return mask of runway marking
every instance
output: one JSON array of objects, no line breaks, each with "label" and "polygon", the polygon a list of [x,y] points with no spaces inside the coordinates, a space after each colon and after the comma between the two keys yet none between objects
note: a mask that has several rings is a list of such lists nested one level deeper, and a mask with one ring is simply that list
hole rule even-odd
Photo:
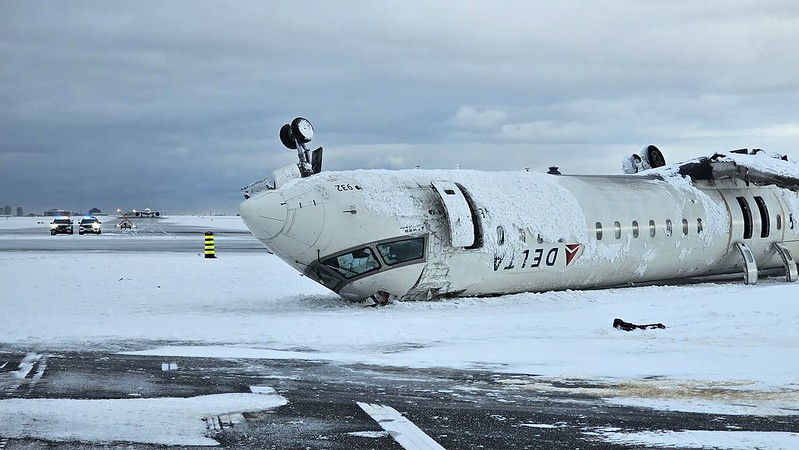
[{"label": "runway marking", "polygon": [[22,360],[18,365],[18,371],[13,372],[16,377],[20,379],[25,379],[29,374],[33,368],[35,364],[42,356],[35,353],[28,353]]},{"label": "runway marking", "polygon": [[202,420],[206,423],[206,436],[212,439],[215,434],[222,432],[223,430],[233,428],[237,426],[242,427],[242,426],[246,427],[246,420],[242,413],[228,413],[230,414],[225,414],[205,416]]},{"label": "runway marking", "polygon": [[5,449],[8,442],[8,439],[6,438],[0,438],[0,450]]},{"label": "runway marking", "polygon": [[358,406],[380,425],[398,443],[406,450],[446,450],[442,446],[427,435],[420,429],[396,410],[388,406],[361,402],[357,402]]},{"label": "runway marking", "polygon": [[28,394],[31,394],[34,388],[43,376],[47,366],[47,358],[45,357],[38,360],[36,366],[36,370],[28,385]]},{"label": "runway marking", "polygon": [[1,366],[0,364],[0,369],[4,369],[7,366],[8,362],[7,360],[6,362],[4,362]]},{"label": "runway marking", "polygon": [[[19,380],[4,387],[4,397],[12,397],[30,395],[37,384],[43,376],[47,366],[46,362],[47,358],[35,353],[28,353],[18,364],[17,370],[9,372],[13,379]],[[23,385],[27,387],[26,392],[21,392]]]}]

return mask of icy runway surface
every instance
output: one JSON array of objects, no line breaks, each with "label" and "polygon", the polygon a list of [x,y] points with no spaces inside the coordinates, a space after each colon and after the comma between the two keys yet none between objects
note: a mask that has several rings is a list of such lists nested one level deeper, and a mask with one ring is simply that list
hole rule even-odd
[{"label": "icy runway surface", "polygon": [[[146,252],[80,251],[0,251],[0,284],[3,288],[0,336],[1,349],[46,352],[88,349],[148,355],[315,360],[403,367],[477,369],[500,373],[540,375],[545,382],[518,381],[533,389],[569,389],[570,381],[591,381],[591,388],[580,387],[581,393],[624,405],[706,413],[754,415],[799,415],[799,286],[771,278],[753,287],[735,283],[643,287],[514,295],[493,298],[401,303],[375,309],[348,303],[293,270],[272,255],[259,251],[218,252],[216,260],[202,258],[199,239],[195,251],[161,251],[151,246]],[[610,442],[638,442],[653,446],[678,440],[674,434],[630,435],[602,431],[597,434]],[[762,448],[785,448],[799,444],[797,434],[785,433],[773,437],[747,436]],[[663,323],[667,329],[624,332],[610,326],[616,317],[636,323]],[[0,239],[18,239],[20,235],[7,232],[23,227],[0,218]],[[46,236],[51,240],[74,239],[90,240],[96,236]],[[194,218],[181,218],[176,224],[193,226]],[[234,217],[224,226],[243,230]],[[563,380],[563,388],[553,388],[550,380]],[[0,399],[0,412],[14,407]],[[141,235],[127,235],[118,239],[148,239]],[[196,227],[209,226],[197,218]],[[198,239],[193,235],[174,239]]]}]

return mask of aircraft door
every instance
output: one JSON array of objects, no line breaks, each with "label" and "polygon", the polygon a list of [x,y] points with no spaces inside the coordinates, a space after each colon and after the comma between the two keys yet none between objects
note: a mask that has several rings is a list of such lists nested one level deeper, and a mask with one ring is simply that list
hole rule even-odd
[{"label": "aircraft door", "polygon": [[432,181],[431,185],[444,206],[447,221],[450,232],[451,243],[455,247],[471,247],[476,245],[478,233],[476,227],[476,221],[471,207],[468,200],[460,187],[456,183],[448,181]]}]

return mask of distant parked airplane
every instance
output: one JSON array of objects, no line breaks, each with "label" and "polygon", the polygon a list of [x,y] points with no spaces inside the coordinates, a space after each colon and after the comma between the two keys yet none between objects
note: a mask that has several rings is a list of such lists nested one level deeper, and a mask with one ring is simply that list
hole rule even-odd
[{"label": "distant parked airplane", "polygon": [[134,209],[126,213],[122,213],[122,211],[118,209],[118,212],[124,216],[142,218],[156,218],[161,216],[161,212],[152,210],[149,208],[145,208],[142,212]]},{"label": "distant parked airplane", "polygon": [[314,133],[309,121],[299,118],[281,128],[280,139],[289,149],[296,149],[300,162],[276,170],[271,177],[241,189],[245,199],[239,207],[241,217],[255,236],[272,252],[300,272],[346,298],[357,300],[371,298],[380,304],[392,299],[419,300],[464,296],[482,296],[537,291],[607,287],[711,275],[741,273],[746,284],[757,283],[759,269],[782,269],[790,283],[798,278],[794,257],[799,251],[799,165],[782,156],[741,149],[668,165],[655,145],[624,161],[625,175],[562,175],[555,169],[549,173],[460,170],[359,170],[321,173],[321,147],[312,152],[305,147]]},{"label": "distant parked airplane", "polygon": [[131,210],[136,217],[160,217],[160,212],[158,211],[154,211],[149,208],[145,208],[144,211]]}]

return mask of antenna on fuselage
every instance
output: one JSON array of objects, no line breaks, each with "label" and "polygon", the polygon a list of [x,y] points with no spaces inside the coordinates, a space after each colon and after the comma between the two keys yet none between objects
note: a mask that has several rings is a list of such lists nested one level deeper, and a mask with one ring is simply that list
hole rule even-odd
[{"label": "antenna on fuselage", "polygon": [[289,124],[285,124],[281,127],[279,135],[280,139],[284,146],[292,150],[297,150],[298,160],[299,158],[298,167],[303,178],[320,172],[322,163],[322,148],[320,147],[312,152],[304,145],[312,141],[314,129],[311,123],[306,119],[301,117],[297,117]]}]

